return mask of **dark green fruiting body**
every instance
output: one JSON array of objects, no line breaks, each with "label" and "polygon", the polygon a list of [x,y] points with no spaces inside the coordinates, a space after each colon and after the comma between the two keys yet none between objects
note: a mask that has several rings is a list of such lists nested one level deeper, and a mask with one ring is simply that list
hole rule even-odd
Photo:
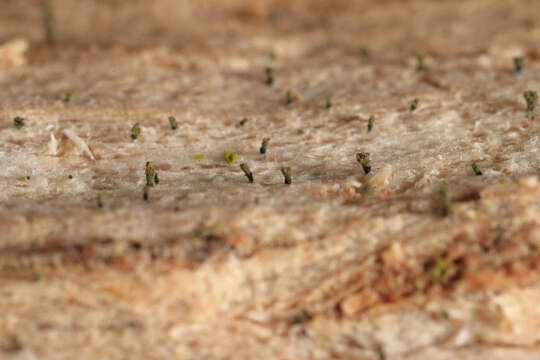
[{"label": "dark green fruiting body", "polygon": [[267,78],[266,79],[266,83],[267,85],[271,85],[273,84],[275,79],[274,78],[274,73],[272,68],[270,67],[266,67],[265,72]]},{"label": "dark green fruiting body", "polygon": [[304,309],[299,314],[294,317],[294,321],[296,324],[300,324],[311,320],[313,317],[311,313],[308,310]]},{"label": "dark green fruiting body", "polygon": [[411,112],[416,110],[418,106],[420,100],[417,98],[416,98],[411,102],[410,109]]},{"label": "dark green fruiting body", "polygon": [[282,175],[283,173],[284,179],[284,183],[288,185],[290,185],[292,182],[292,172],[290,167],[282,167],[281,170]]},{"label": "dark green fruiting body", "polygon": [[155,184],[159,182],[159,180],[157,176],[157,173],[154,168],[151,162],[149,160],[147,163],[146,161],[145,169],[146,185],[151,187]]},{"label": "dark green fruiting body", "polygon": [[538,96],[537,91],[527,90],[529,91],[525,91],[523,95],[525,99],[527,106],[527,111],[530,112],[534,111],[536,105],[538,101]]},{"label": "dark green fruiting body", "polygon": [[263,138],[260,149],[260,154],[265,154],[267,149],[270,138],[266,137],[264,138]]},{"label": "dark green fruiting body", "polygon": [[14,121],[14,126],[18,129],[22,128],[24,125],[24,118],[18,116],[14,118],[13,123]]},{"label": "dark green fruiting body", "polygon": [[247,118],[243,118],[239,123],[240,126],[244,126],[247,122],[248,120]]},{"label": "dark green fruiting body", "polygon": [[176,130],[178,127],[177,121],[176,120],[174,116],[169,116],[169,118],[168,119],[172,130]]},{"label": "dark green fruiting body", "polygon": [[375,120],[375,117],[372,115],[371,115],[368,120],[368,124],[367,131],[368,133],[372,131]]},{"label": "dark green fruiting body", "polygon": [[521,73],[522,69],[523,71],[524,63],[524,58],[522,57],[514,57],[513,60],[514,65],[516,73]]},{"label": "dark green fruiting body", "polygon": [[370,153],[366,152],[360,152],[356,154],[356,159],[361,165],[365,174],[367,175],[371,170],[370,157]]},{"label": "dark green fruiting body", "polygon": [[224,157],[224,159],[227,163],[232,164],[236,164],[238,160],[238,156],[236,153],[230,152],[225,152]]},{"label": "dark green fruiting body", "polygon": [[476,162],[473,162],[471,166],[476,176],[479,176],[483,174],[481,170],[479,168]]},{"label": "dark green fruiting body", "polygon": [[138,138],[140,136],[141,130],[140,124],[138,122],[134,124],[131,130],[131,138],[134,140]]},{"label": "dark green fruiting body", "polygon": [[330,97],[327,97],[326,102],[326,108],[329,109],[332,107],[332,102]]},{"label": "dark green fruiting body", "polygon": [[250,183],[252,183],[254,182],[253,175],[247,163],[241,163],[240,166],[241,170],[243,171],[245,175],[248,179]]}]

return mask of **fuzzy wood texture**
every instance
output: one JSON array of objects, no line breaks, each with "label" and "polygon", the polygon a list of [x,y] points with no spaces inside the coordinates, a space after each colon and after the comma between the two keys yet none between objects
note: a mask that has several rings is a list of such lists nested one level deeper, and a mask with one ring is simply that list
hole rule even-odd
[{"label": "fuzzy wood texture", "polygon": [[[540,110],[527,114],[523,91],[540,89],[540,3],[536,1],[143,1],[49,1],[55,45],[42,44],[45,32],[38,2],[13,0],[0,2],[0,182],[0,357],[7,359],[437,359],[539,359],[540,339]],[[151,161],[160,179],[143,201],[146,161]],[[366,175],[354,157],[357,152],[370,152],[371,171]],[[444,216],[442,188],[453,204],[451,216]],[[511,58],[524,56],[524,71],[516,74]],[[238,164],[247,162],[255,178],[250,184]],[[285,185],[281,167],[291,167],[292,185]],[[225,151],[238,154],[237,164],[225,162]],[[264,68],[273,68],[274,82],[268,86]],[[270,138],[265,156],[258,151],[264,137]],[[139,122],[141,135],[133,140],[130,131]],[[25,119],[20,130],[13,125],[16,115]],[[175,116],[179,128],[172,130],[168,117]],[[471,167],[474,160],[483,174],[477,177]],[[423,56],[423,69],[418,71],[416,56]],[[372,132],[367,130],[370,115],[375,117]],[[419,99],[416,111],[409,110],[413,99]],[[286,91],[291,91],[291,104],[286,103]]]}]

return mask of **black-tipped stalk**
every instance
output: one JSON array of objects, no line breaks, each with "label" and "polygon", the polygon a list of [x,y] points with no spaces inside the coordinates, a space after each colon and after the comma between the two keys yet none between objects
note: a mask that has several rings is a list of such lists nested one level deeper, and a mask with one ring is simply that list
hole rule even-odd
[{"label": "black-tipped stalk", "polygon": [[141,132],[141,128],[139,122],[135,123],[131,129],[131,138],[134,140],[138,138],[140,136]]},{"label": "black-tipped stalk", "polygon": [[326,100],[326,108],[329,109],[332,107],[332,102],[330,97],[327,97]]},{"label": "black-tipped stalk", "polygon": [[376,118],[372,115],[371,115],[368,120],[368,124],[367,131],[368,133],[372,131],[374,125],[375,119]]},{"label": "black-tipped stalk", "polygon": [[243,118],[239,123],[239,126],[243,126],[247,123],[248,119],[247,118]]},{"label": "black-tipped stalk", "polygon": [[264,138],[263,138],[260,149],[260,154],[266,154],[266,152],[270,139],[271,138],[266,137]]},{"label": "black-tipped stalk", "polygon": [[241,163],[240,166],[241,169],[244,173],[250,183],[253,183],[254,181],[253,175],[247,163]]},{"label": "black-tipped stalk", "polygon": [[521,73],[523,69],[524,65],[524,58],[522,57],[514,57],[513,60],[514,66],[516,73]]},{"label": "black-tipped stalk", "polygon": [[533,112],[538,101],[538,96],[537,91],[527,90],[529,91],[525,91],[523,95],[525,99],[527,108],[526,107],[527,112],[531,113]]},{"label": "black-tipped stalk", "polygon": [[103,208],[104,206],[103,197],[102,199],[102,194],[100,193],[98,193],[96,201],[98,209],[99,208]]},{"label": "black-tipped stalk", "polygon": [[479,168],[476,162],[473,162],[471,166],[476,176],[479,176],[483,174],[481,170]]},{"label": "black-tipped stalk", "polygon": [[177,121],[176,120],[174,116],[169,116],[169,118],[168,119],[172,130],[176,130],[178,127]]},{"label": "black-tipped stalk", "polygon": [[361,165],[365,174],[367,175],[371,170],[370,157],[370,153],[366,152],[360,152],[356,154],[356,159]]},{"label": "black-tipped stalk", "polygon": [[284,179],[284,183],[288,185],[290,185],[292,182],[292,172],[290,167],[282,167],[281,170],[282,175],[283,173]]},{"label": "black-tipped stalk", "polygon": [[266,80],[266,84],[269,85],[269,86],[273,84],[275,79],[274,77],[274,73],[272,68],[271,67],[267,67],[265,68]]},{"label": "black-tipped stalk", "polygon": [[410,111],[412,112],[416,110],[418,106],[420,100],[417,98],[415,98],[411,103],[410,107]]},{"label": "black-tipped stalk", "polygon": [[292,103],[295,99],[293,93],[289,90],[286,91],[286,96],[285,101],[286,105],[288,105]]},{"label": "black-tipped stalk", "polygon": [[151,187],[155,184],[159,183],[159,179],[155,170],[151,162],[149,160],[147,163],[146,161],[145,169],[146,185]]}]

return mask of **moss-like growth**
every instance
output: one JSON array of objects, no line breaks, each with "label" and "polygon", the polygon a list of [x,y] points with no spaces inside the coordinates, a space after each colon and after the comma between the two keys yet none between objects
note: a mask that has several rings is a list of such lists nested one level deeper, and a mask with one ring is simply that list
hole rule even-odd
[{"label": "moss-like growth", "polygon": [[176,120],[174,116],[169,116],[169,118],[168,119],[172,130],[176,130],[178,127],[177,121]]},{"label": "moss-like growth", "polygon": [[312,320],[313,316],[312,315],[308,310],[304,309],[298,314],[294,317],[294,323],[299,324],[307,322],[311,320]]},{"label": "moss-like growth", "polygon": [[269,67],[267,67],[265,68],[266,80],[266,84],[270,86],[271,85],[275,82],[273,81],[275,81],[273,68]]},{"label": "moss-like growth", "polygon": [[292,172],[290,167],[282,167],[281,170],[282,175],[284,176],[284,183],[288,185],[290,185],[292,182]]},{"label": "moss-like growth", "polygon": [[271,138],[266,137],[264,138],[263,138],[260,149],[260,154],[266,154],[266,152],[270,139]]},{"label": "moss-like growth", "polygon": [[151,162],[147,161],[149,162],[146,162],[145,169],[146,185],[151,187],[158,183],[159,181],[157,173],[154,168]]},{"label": "moss-like growth", "polygon": [[361,165],[365,174],[367,175],[371,170],[370,155],[370,153],[366,152],[360,152],[356,154],[356,159]]},{"label": "moss-like growth", "polygon": [[232,164],[236,164],[239,158],[237,154],[232,152],[225,152],[224,155],[224,159],[227,163]]},{"label": "moss-like growth", "polygon": [[18,116],[13,119],[14,126],[18,129],[22,128],[25,124],[25,122],[24,118]]},{"label": "moss-like growth", "polygon": [[523,95],[525,99],[527,108],[526,109],[529,113],[533,112],[538,101],[538,96],[537,91],[527,90],[529,91],[525,91]]},{"label": "moss-like growth", "polygon": [[372,131],[374,125],[375,119],[376,118],[372,115],[371,115],[368,120],[368,124],[367,131],[368,133]]},{"label": "moss-like growth", "polygon": [[420,100],[417,98],[415,98],[411,103],[410,107],[410,111],[412,112],[416,110],[418,106]]},{"label": "moss-like growth", "polygon": [[135,123],[131,129],[131,138],[134,140],[138,138],[140,136],[141,132],[141,128],[139,122]]},{"label": "moss-like growth", "polygon": [[247,163],[241,163],[240,166],[241,169],[244,173],[250,183],[253,183],[254,181],[253,175]]},{"label": "moss-like growth", "polygon": [[514,57],[513,60],[514,66],[516,73],[521,73],[524,67],[524,58],[522,57]]},{"label": "moss-like growth", "polygon": [[476,176],[479,176],[483,174],[481,170],[479,168],[476,162],[473,162],[471,166]]}]

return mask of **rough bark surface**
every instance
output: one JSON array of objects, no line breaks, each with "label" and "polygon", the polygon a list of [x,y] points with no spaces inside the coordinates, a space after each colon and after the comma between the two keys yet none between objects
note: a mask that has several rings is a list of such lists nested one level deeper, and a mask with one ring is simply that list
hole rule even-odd
[{"label": "rough bark surface", "polygon": [[[540,110],[527,114],[523,91],[540,89],[540,3],[536,1],[212,1],[55,1],[49,1],[55,45],[44,45],[43,7],[32,1],[0,2],[0,324],[0,358],[13,359],[479,359],[538,359],[540,355]],[[143,200],[146,161],[151,161],[160,178]],[[367,176],[355,158],[356,152],[370,152],[371,170]],[[516,74],[512,60],[517,55],[525,58],[524,71]],[[255,178],[250,184],[238,164],[248,163]],[[281,167],[292,169],[292,185],[285,185]],[[238,163],[225,162],[224,152],[238,153]],[[268,86],[264,68],[272,67],[275,81]],[[265,156],[258,151],[264,137],[270,138]],[[140,123],[141,136],[131,139],[133,124]],[[445,213],[444,189],[452,206],[448,217]],[[16,115],[25,119],[22,128],[13,126]],[[168,117],[175,116],[179,128],[172,131]],[[474,160],[483,174],[477,177],[471,167]],[[367,130],[370,115],[375,117],[372,132]],[[420,99],[416,111],[409,108],[414,98]],[[417,69],[417,56],[423,56],[423,69]]]}]

